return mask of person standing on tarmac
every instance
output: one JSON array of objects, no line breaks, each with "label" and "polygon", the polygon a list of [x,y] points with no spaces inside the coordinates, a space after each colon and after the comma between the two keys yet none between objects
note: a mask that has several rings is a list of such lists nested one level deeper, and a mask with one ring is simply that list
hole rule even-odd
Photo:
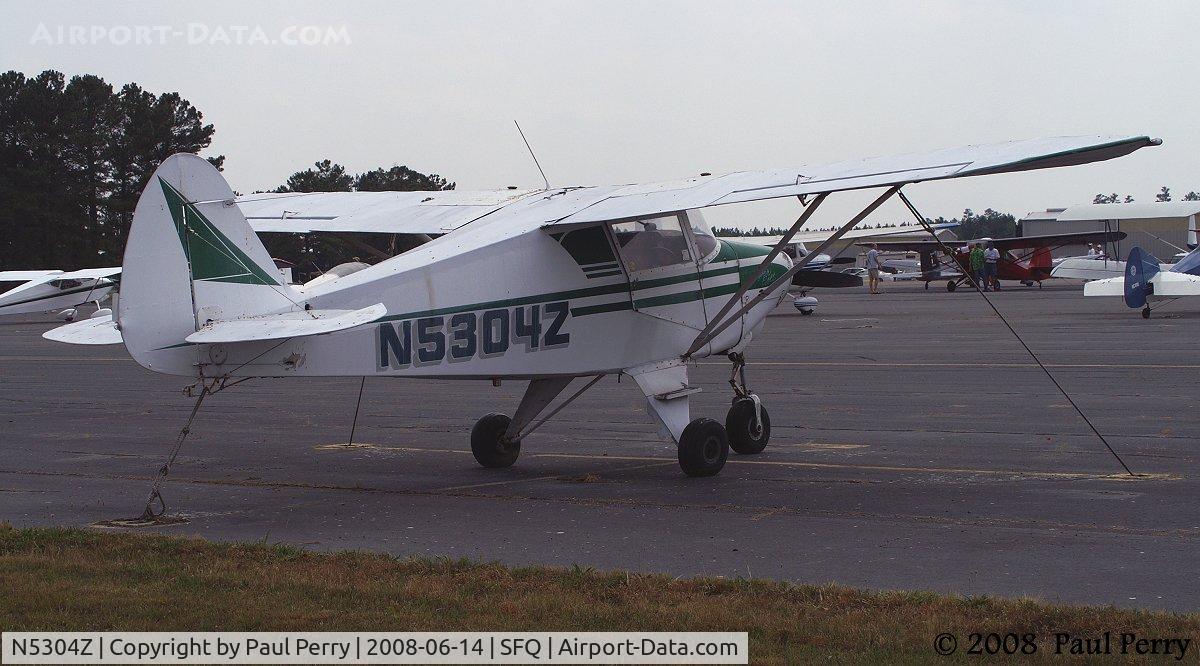
[{"label": "person standing on tarmac", "polygon": [[993,243],[989,240],[987,249],[984,252],[984,258],[985,284],[984,291],[987,291],[989,286],[996,291],[1001,291],[998,276],[998,264],[1000,257],[1000,252],[995,248]]},{"label": "person standing on tarmac", "polygon": [[872,243],[866,257],[866,267],[868,271],[869,281],[869,294],[880,294],[879,286],[880,280],[880,272],[881,266],[879,258],[878,244]]},{"label": "person standing on tarmac", "polygon": [[969,266],[972,278],[977,286],[981,288],[985,287],[982,281],[984,268],[984,251],[981,243],[977,243],[972,244],[969,254]]}]

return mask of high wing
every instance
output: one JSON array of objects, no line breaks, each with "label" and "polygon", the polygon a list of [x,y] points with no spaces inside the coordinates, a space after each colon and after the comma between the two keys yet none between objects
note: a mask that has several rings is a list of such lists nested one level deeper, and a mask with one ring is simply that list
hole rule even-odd
[{"label": "high wing", "polygon": [[1147,146],[1159,145],[1162,141],[1145,136],[1091,136],[1037,139],[939,150],[931,152],[842,162],[769,171],[745,172],[618,188],[596,203],[554,224],[570,224],[617,220],[711,206],[787,197],[905,184],[933,180],[1075,165],[1116,158]]},{"label": "high wing", "polygon": [[68,280],[82,280],[108,278],[118,275],[121,271],[121,267],[109,267],[107,268],[83,269],[50,275],[47,281]]},{"label": "high wing", "polygon": [[442,191],[394,192],[347,192],[258,194],[239,197],[235,201],[255,232],[367,232],[443,234],[495,211],[507,204],[535,192],[534,190],[468,191]]},{"label": "high wing", "polygon": [[0,271],[0,282],[25,282],[39,279],[51,275],[61,274],[64,271],[58,270],[15,270],[13,271]]},{"label": "high wing", "polygon": [[[1073,233],[994,239],[975,239],[954,241],[946,244],[953,247],[980,242],[991,242],[998,250],[1004,250],[1052,247],[1083,243],[1102,243],[1118,241],[1127,237],[1126,232],[1079,232]],[[932,240],[921,240],[919,241],[882,241],[856,244],[862,246],[874,244],[881,249],[923,252],[939,250],[942,245]]]},{"label": "high wing", "polygon": [[[898,235],[920,233],[924,231],[923,227],[914,224],[898,227],[853,229],[845,233],[841,238],[877,238]],[[836,230],[823,230],[804,233],[798,233],[793,236],[790,243],[819,243],[824,241],[834,234]],[[783,236],[752,236],[728,237],[732,240],[772,247],[781,240]],[[935,233],[945,229],[956,228],[961,223],[951,222],[931,225]]]},{"label": "high wing", "polygon": [[576,194],[556,210],[555,218],[539,221],[544,226],[606,222],[718,205],[920,182],[933,180],[1073,165],[1116,158],[1161,141],[1144,136],[1096,136],[1048,138],[946,149],[930,152],[764,171],[750,171],[672,181],[611,187],[570,188],[546,191],[524,190],[478,191],[314,193],[259,194],[240,197],[236,201],[255,232],[374,232],[444,234],[527,197]]}]

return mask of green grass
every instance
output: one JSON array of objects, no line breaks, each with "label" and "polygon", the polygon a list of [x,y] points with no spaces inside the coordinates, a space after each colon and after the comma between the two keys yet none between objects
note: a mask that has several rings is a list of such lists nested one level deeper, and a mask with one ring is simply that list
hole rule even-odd
[{"label": "green grass", "polygon": [[280,545],[222,543],[149,535],[48,528],[18,529],[0,524],[0,630],[436,630],[748,631],[753,663],[782,663],[818,659],[837,662],[940,662],[931,647],[939,632],[955,633],[963,646],[969,632],[1038,633],[1039,655],[1053,651],[1052,632],[1065,631],[1090,636],[1130,630],[1146,637],[1191,637],[1190,660],[1200,652],[1200,616],[977,597],[967,598],[923,592],[868,592],[837,586],[802,586],[756,580],[684,579],[579,568],[510,567],[459,560],[400,559],[369,552],[314,553]]}]

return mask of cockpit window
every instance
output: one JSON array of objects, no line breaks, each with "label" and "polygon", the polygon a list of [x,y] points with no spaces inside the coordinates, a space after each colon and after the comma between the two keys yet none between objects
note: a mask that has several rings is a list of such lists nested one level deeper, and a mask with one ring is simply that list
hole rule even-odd
[{"label": "cockpit window", "polygon": [[628,271],[632,272],[685,263],[693,261],[691,254],[678,217],[673,215],[612,224],[612,229],[618,245],[621,257]]}]

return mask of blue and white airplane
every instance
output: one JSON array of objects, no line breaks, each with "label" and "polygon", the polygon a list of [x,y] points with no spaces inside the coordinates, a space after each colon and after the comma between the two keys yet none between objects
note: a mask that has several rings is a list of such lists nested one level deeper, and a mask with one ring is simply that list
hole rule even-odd
[{"label": "blue and white airplane", "polygon": [[1141,308],[1142,318],[1151,317],[1152,303],[1161,304],[1186,296],[1200,296],[1200,248],[1194,249],[1174,264],[1164,266],[1157,258],[1135,246],[1126,258],[1124,276],[1090,282],[1085,285],[1084,296],[1123,296],[1127,306],[1134,309]]}]

